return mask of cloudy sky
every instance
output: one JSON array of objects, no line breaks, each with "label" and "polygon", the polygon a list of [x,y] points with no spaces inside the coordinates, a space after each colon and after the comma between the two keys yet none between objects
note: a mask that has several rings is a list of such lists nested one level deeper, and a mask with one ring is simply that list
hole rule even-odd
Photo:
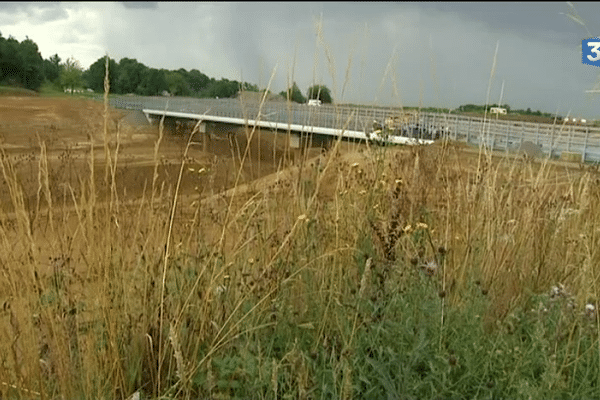
[{"label": "cloudy sky", "polygon": [[[296,81],[303,92],[313,83],[323,83],[332,89],[335,101],[366,104],[453,107],[468,103],[485,104],[489,87],[490,103],[498,102],[500,97],[513,108],[525,108],[600,119],[600,94],[585,93],[597,83],[600,68],[581,64],[581,40],[600,34],[600,4],[594,3],[501,3],[314,3],[172,3],[97,3],[32,3],[0,3],[0,31],[4,37],[12,36],[21,41],[27,36],[37,43],[44,59],[56,53],[63,59],[73,56],[86,68],[106,53],[118,61],[123,57],[134,58],[150,67],[172,69],[197,69],[211,77],[244,80],[266,87],[274,73],[270,89],[275,92],[283,91],[289,81]],[[574,9],[583,18],[584,26],[568,16]],[[496,66],[490,83],[496,53]]]}]

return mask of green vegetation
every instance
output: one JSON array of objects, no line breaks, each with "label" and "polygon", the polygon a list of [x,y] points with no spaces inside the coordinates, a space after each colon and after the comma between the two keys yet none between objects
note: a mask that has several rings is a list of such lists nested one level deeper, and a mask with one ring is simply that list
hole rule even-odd
[{"label": "green vegetation", "polygon": [[[104,83],[106,71],[106,57],[102,57],[95,62],[84,72],[83,79],[88,88],[90,88],[96,92],[100,93],[104,92]],[[109,58],[109,83],[111,88],[116,87],[117,76],[118,72],[118,66],[115,60]]]},{"label": "green vegetation", "polygon": [[297,86],[296,82],[293,82],[292,86],[286,91],[284,91],[280,92],[280,95],[285,98],[291,101],[302,104],[306,103],[306,99],[302,94],[301,90]]},{"label": "green vegetation", "polygon": [[21,87],[32,90],[38,89],[44,80],[44,63],[37,46],[33,41],[28,38],[21,42],[11,37],[5,39],[0,32],[0,84]]},{"label": "green vegetation", "polygon": [[307,99],[311,100],[316,99],[320,100],[324,104],[330,104],[333,102],[330,91],[325,85],[314,85],[309,87],[307,93]]},{"label": "green vegetation", "polygon": [[62,87],[67,89],[71,94],[75,92],[74,91],[82,86],[82,74],[83,70],[81,66],[78,61],[72,58],[66,60],[60,73],[60,82]]},{"label": "green vegetation", "polygon": [[36,92],[31,90],[18,87],[10,86],[0,86],[0,96],[36,96],[39,94]]},{"label": "green vegetation", "polygon": [[[106,177],[95,184],[84,174],[65,205],[52,200],[60,191],[56,173],[65,169],[67,161],[51,163],[42,152],[32,161],[15,160],[3,152],[0,165],[12,212],[0,223],[0,259],[5,278],[0,284],[4,331],[0,332],[2,398],[126,398],[137,390],[143,399],[242,398],[570,398],[599,397],[600,356],[597,313],[589,307],[599,294],[594,283],[600,276],[600,237],[593,233],[600,220],[600,193],[594,175],[567,173],[549,165],[471,155],[448,143],[429,148],[368,148],[356,158],[346,160],[338,143],[319,163],[307,160],[304,174],[293,173],[277,185],[198,200],[188,209],[178,194],[161,195],[162,180],[155,178],[144,201],[118,196],[118,175],[110,175],[119,146],[105,146]],[[40,164],[40,202],[23,203],[17,163]],[[108,127],[106,141],[119,138],[114,127]],[[190,172],[182,154],[180,176]],[[54,238],[40,249],[39,237]],[[157,147],[156,169],[161,162]]]},{"label": "green vegetation", "polygon": [[467,105],[462,105],[457,108],[458,112],[481,113],[486,113],[486,109],[489,114],[491,108],[498,107],[505,108],[509,114],[511,111],[511,107],[507,104],[498,105],[496,104],[491,104],[486,106],[484,105],[465,104]]},{"label": "green vegetation", "polygon": [[[58,91],[68,89],[71,93],[75,90],[89,88],[98,93],[103,93],[106,60],[104,56],[95,61],[87,70],[83,70],[77,60],[70,58],[63,63],[57,53],[46,60],[42,59],[36,44],[30,38],[20,42],[10,36],[7,40],[0,35],[0,85],[19,87],[39,91],[45,83],[53,85]],[[258,92],[259,88],[254,84],[223,78],[219,80],[209,77],[195,69],[188,71],[182,68],[175,71],[150,68],[134,59],[123,58],[119,62],[109,57],[109,81],[112,94],[133,94],[155,96],[168,92],[172,95],[205,98],[234,98],[242,91]],[[311,99],[320,99],[324,103],[332,103],[330,90],[325,85],[315,85],[308,89],[307,96]],[[294,102],[305,103],[306,99],[295,82],[284,96]]]},{"label": "green vegetation", "polygon": [[[457,111],[461,112],[470,113],[478,113],[482,114],[486,112],[489,114],[491,108],[498,107],[505,108],[508,114],[516,115],[535,116],[549,118],[553,118],[557,115],[550,113],[542,112],[538,110],[536,111],[532,111],[531,108],[524,109],[513,109],[507,104],[498,105],[496,104],[492,104],[487,106],[483,105],[465,104],[467,105],[462,105],[457,108]],[[559,121],[562,117],[558,116]]]},{"label": "green vegetation", "polygon": [[[121,134],[104,115],[104,158],[91,147],[78,176],[79,186],[63,185],[55,177],[67,168],[68,159],[49,160],[44,142],[39,143],[39,153],[25,159],[10,157],[1,146],[0,167],[6,195],[0,226],[0,295],[2,326],[0,333],[0,397],[5,398],[127,398],[136,392],[141,399],[254,399],[503,398],[528,399],[600,397],[600,322],[598,311],[600,268],[600,189],[597,169],[576,170],[523,158],[494,157],[483,148],[475,154],[447,141],[426,147],[364,147],[346,159],[340,141],[318,159],[301,158],[299,169],[290,169],[270,183],[256,183],[210,197],[185,198],[179,192],[183,177],[196,180],[204,193],[219,192],[209,175],[217,169],[208,165],[189,165],[188,151],[200,132],[192,132],[181,158],[176,183],[160,174],[162,129],[156,142],[153,178],[143,199],[129,199],[120,188],[116,165]],[[238,82],[216,81],[194,74],[193,82],[181,71],[163,77],[168,88],[203,96],[232,93]],[[154,91],[136,60],[128,60],[129,74],[139,81],[134,91]],[[38,179],[37,196],[24,197],[19,165]],[[308,97],[322,99],[323,87],[312,87]],[[94,162],[105,168],[104,180],[94,175]],[[69,190],[60,203],[55,197]]]},{"label": "green vegetation", "polygon": [[61,72],[62,66],[60,57],[56,54],[44,61],[44,74],[46,81],[51,82],[57,82]]},{"label": "green vegetation", "polygon": [[[72,90],[90,88],[98,93],[104,92],[104,81],[106,57],[101,57],[86,70],[82,69],[78,61],[70,58],[65,62],[56,54],[46,60],[42,59],[36,44],[30,38],[20,42],[10,36],[7,40],[0,33],[0,85],[19,87],[38,91],[44,86],[47,90],[49,83],[56,88],[55,92],[66,89]],[[165,91],[177,96],[210,97],[228,98],[237,96],[240,91],[258,91],[258,86],[245,82],[231,81],[227,79],[215,80],[195,69],[188,71],[182,68],[176,71],[150,68],[134,59],[124,58],[119,61],[109,58],[109,81],[112,94],[127,94],[131,93],[150,96],[160,95]]]}]

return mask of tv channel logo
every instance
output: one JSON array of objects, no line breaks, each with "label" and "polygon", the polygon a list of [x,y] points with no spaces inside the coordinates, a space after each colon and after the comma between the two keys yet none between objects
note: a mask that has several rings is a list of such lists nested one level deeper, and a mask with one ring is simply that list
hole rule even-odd
[{"label": "tv channel logo", "polygon": [[600,67],[600,38],[596,37],[582,40],[582,63],[588,65]]}]

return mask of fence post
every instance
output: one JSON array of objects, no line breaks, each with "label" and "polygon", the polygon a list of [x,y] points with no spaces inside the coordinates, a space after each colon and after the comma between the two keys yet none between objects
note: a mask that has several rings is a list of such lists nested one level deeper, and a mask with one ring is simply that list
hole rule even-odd
[{"label": "fence post", "polygon": [[551,159],[553,155],[554,145],[555,128],[555,124],[552,125],[552,130],[550,146],[549,155],[549,159]]},{"label": "fence post", "polygon": [[520,142],[520,147],[522,144],[524,139],[525,133],[525,123],[526,122],[522,121],[522,126]]},{"label": "fence post", "polygon": [[467,130],[466,141],[467,144],[470,143],[470,134],[472,119],[469,117]]},{"label": "fence post", "polygon": [[570,152],[571,150],[571,144],[572,138],[574,127],[574,125],[571,125],[571,128],[569,132],[569,136],[567,144],[567,152]]},{"label": "fence post", "polygon": [[458,137],[458,115],[455,115],[455,123],[454,136],[455,136],[454,140],[456,141]]},{"label": "fence post", "polygon": [[506,152],[510,151],[509,150],[510,134],[509,135],[510,129],[510,125],[507,120],[506,122],[505,120],[506,130]]},{"label": "fence post", "polygon": [[[498,125],[498,121],[497,118],[494,122],[492,137],[492,142],[491,146],[492,150],[495,150],[496,148],[496,138]],[[490,125],[490,130],[491,128],[491,123]]]},{"label": "fence post", "polygon": [[588,141],[589,135],[589,127],[586,127],[586,134],[583,149],[581,162],[584,163],[586,162],[586,154]]}]

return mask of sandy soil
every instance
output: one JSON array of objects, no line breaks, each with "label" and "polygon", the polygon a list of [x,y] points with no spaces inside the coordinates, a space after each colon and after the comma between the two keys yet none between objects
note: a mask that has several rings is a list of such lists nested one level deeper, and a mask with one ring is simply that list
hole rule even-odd
[{"label": "sandy soil", "polygon": [[[107,175],[104,143],[105,127],[112,161],[118,153],[116,167],[116,186],[120,204],[139,204],[143,196],[149,198],[156,164],[159,184],[163,184],[167,195],[174,192],[190,132],[165,132],[155,160],[155,146],[159,136],[157,127],[149,125],[141,113],[109,110],[105,120],[104,105],[90,100],[64,98],[0,97],[0,149],[10,160],[23,192],[27,210],[35,210],[39,199],[45,196],[40,189],[41,150],[45,145],[49,185],[56,215],[63,209],[73,212],[72,190],[77,199],[90,176],[89,152],[94,151],[94,170],[99,206],[107,206],[110,194],[104,181]],[[249,147],[245,128],[240,128],[233,131],[194,136],[187,151],[180,189],[178,223],[183,231],[193,212],[192,204],[198,201],[210,208],[222,208],[232,194],[231,190],[240,174],[235,199],[241,201],[260,190],[279,190],[285,185],[277,183],[296,176],[309,176],[298,174],[300,154],[286,152],[284,136],[263,131],[255,132]],[[456,144],[448,148],[447,160],[456,171],[474,178],[478,163],[478,149]],[[366,163],[365,146],[342,143],[338,164]],[[0,167],[0,223],[5,223],[5,216],[14,217],[14,208],[10,190]],[[326,162],[319,148],[308,150],[302,164],[309,173],[317,164]],[[40,245],[41,254],[49,258],[56,257],[44,229],[37,229],[35,239]],[[573,174],[565,165],[556,165],[548,177],[558,181]],[[333,178],[331,182],[325,180],[320,188],[320,196],[333,198],[337,187]],[[43,224],[45,200],[41,200],[39,224]],[[76,213],[70,212],[70,225],[77,229]],[[437,153],[440,149],[438,143],[423,149]],[[410,147],[396,147],[390,153],[411,151]],[[248,151],[242,169],[239,163],[247,147]],[[216,238],[220,237],[220,227],[215,224],[214,233]],[[504,158],[506,153],[500,153],[496,159]]]},{"label": "sandy soil", "polygon": [[[155,145],[158,139],[158,128],[148,124],[141,112],[109,109],[105,115],[103,103],[77,98],[46,98],[25,96],[19,97],[0,96],[0,146],[11,160],[25,193],[25,202],[37,201],[39,186],[38,175],[42,143],[46,148],[50,186],[58,203],[69,185],[77,192],[81,180],[88,178],[90,173],[89,154],[93,147],[96,179],[100,186],[106,175],[106,164],[104,141],[106,129],[112,161],[118,144],[116,174],[118,196],[129,199],[140,198],[146,187],[146,195],[151,186],[155,167]],[[255,131],[249,147],[247,138],[250,133],[244,127],[208,135],[197,134],[188,149],[185,169],[180,190],[181,195],[207,197],[233,187],[240,169],[240,162],[248,148],[238,184],[245,184],[286,169],[299,157],[299,153],[291,153],[285,149],[285,137],[265,131]],[[167,190],[175,186],[191,130],[180,130],[176,132],[166,131],[157,153],[159,182],[164,182]],[[454,157],[470,169],[476,167],[477,149],[458,145],[454,151],[460,151]],[[4,210],[10,212],[11,204],[8,188],[4,179],[0,179],[0,203]],[[310,149],[306,157],[312,159],[320,154],[320,149]],[[358,147],[344,144],[344,153],[353,153]]]},{"label": "sandy soil", "polygon": [[[143,190],[151,186],[155,162],[154,151],[158,136],[158,128],[148,124],[140,112],[110,109],[105,120],[104,105],[92,100],[64,98],[12,97],[0,97],[0,145],[16,167],[16,172],[24,189],[26,200],[35,201],[39,187],[38,172],[42,143],[46,148],[50,181],[58,201],[61,195],[59,188],[68,184],[75,188],[79,187],[79,180],[89,176],[89,155],[93,146],[98,180],[105,179],[105,152],[104,141],[106,125],[112,159],[118,142],[117,170],[118,193],[127,197],[141,197]],[[181,187],[181,194],[210,195],[232,187],[237,177],[241,160],[247,147],[249,132],[242,128],[227,132],[231,135],[196,135],[187,151],[186,168]],[[259,131],[254,133],[241,173],[239,183],[244,183],[273,173],[282,168],[294,155],[285,152],[285,141],[278,135]],[[159,168],[159,180],[170,186],[175,185],[189,137],[189,130],[176,132],[166,131],[158,150]],[[0,199],[5,205],[9,201],[6,183],[2,179],[0,183]]]}]

